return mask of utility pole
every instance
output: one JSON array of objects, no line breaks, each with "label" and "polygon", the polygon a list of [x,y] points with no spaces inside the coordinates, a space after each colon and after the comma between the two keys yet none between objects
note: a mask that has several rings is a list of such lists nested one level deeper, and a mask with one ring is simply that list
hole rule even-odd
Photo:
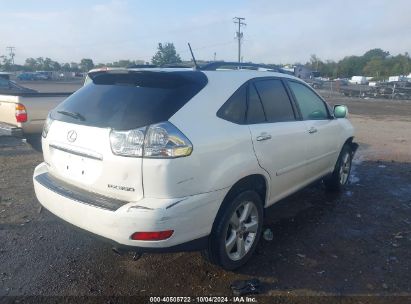
[{"label": "utility pole", "polygon": [[216,57],[217,53],[215,51],[214,53],[214,61],[216,61]]},{"label": "utility pole", "polygon": [[242,17],[234,17],[234,23],[238,24],[238,30],[236,33],[236,37],[238,40],[238,62],[241,63],[241,41],[243,37],[243,33],[241,31],[241,26],[246,26],[246,23],[242,22],[246,19]]},{"label": "utility pole", "polygon": [[15,52],[15,47],[13,46],[9,46],[5,48],[7,49],[6,50],[10,53],[9,54],[11,61],[12,65],[14,65],[14,60],[15,54],[14,50]]}]

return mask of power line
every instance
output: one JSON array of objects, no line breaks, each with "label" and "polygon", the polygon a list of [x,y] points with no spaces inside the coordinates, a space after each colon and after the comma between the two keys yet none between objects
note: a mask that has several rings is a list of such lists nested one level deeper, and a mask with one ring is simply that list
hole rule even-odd
[{"label": "power line", "polygon": [[9,54],[11,61],[12,65],[14,65],[14,62],[15,52],[14,52],[16,48],[13,46],[8,46],[7,48],[6,46],[6,50],[10,53]]},{"label": "power line", "polygon": [[234,17],[234,23],[238,24],[238,30],[236,33],[236,37],[238,40],[238,61],[240,64],[241,60],[241,41],[243,37],[243,33],[241,31],[241,26],[246,26],[246,23],[242,22],[246,19],[242,17]]}]

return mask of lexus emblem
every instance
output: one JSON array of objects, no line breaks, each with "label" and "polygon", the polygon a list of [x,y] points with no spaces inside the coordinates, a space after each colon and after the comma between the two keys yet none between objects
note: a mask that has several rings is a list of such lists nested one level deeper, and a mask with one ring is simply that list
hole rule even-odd
[{"label": "lexus emblem", "polygon": [[77,134],[74,130],[70,130],[67,135],[67,140],[70,142],[74,142],[77,138]]}]

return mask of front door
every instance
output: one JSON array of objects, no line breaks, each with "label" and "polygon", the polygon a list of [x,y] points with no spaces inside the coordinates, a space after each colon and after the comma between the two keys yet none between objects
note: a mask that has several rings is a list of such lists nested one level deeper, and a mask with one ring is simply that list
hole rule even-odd
[{"label": "front door", "polygon": [[338,142],[339,134],[342,130],[338,123],[330,114],[325,102],[310,88],[300,82],[292,81],[287,82],[294,96],[306,125],[306,131],[309,136],[307,148],[307,169],[308,179],[313,180],[324,175],[329,172],[332,171],[339,153],[338,148]]}]

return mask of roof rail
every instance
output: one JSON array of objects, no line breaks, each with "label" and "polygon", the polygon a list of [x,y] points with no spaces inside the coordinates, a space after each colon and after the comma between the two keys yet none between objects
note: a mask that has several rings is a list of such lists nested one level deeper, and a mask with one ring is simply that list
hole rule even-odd
[{"label": "roof rail", "polygon": [[162,65],[161,68],[193,68],[193,66],[186,65],[182,64],[164,64],[166,65]]},{"label": "roof rail", "polygon": [[214,71],[220,68],[229,67],[233,67],[239,69],[252,69],[256,70],[260,68],[265,69],[268,71],[281,73],[293,75],[294,74],[281,68],[271,66],[263,64],[247,63],[229,62],[225,62],[221,61],[219,62],[212,62],[204,65],[200,67],[200,70],[207,71]]},{"label": "roof rail", "polygon": [[136,64],[127,66],[127,68],[192,68],[192,66],[181,64],[176,63],[174,64],[166,64],[162,65],[148,64]]},{"label": "roof rail", "polygon": [[159,67],[157,65],[149,64],[133,64],[126,67],[127,68],[155,68]]},{"label": "roof rail", "polygon": [[204,65],[199,68],[202,70],[213,71],[218,69],[222,67],[233,67],[238,69],[247,68],[256,68],[254,69],[262,68],[272,70],[277,70],[271,66],[266,65],[262,64],[249,63],[229,62],[219,61],[217,62],[212,62]]}]

